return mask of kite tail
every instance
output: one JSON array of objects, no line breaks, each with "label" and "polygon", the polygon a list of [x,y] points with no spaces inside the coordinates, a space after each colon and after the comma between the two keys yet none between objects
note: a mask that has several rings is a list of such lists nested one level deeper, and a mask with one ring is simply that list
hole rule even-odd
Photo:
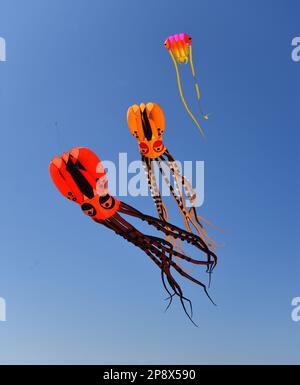
[{"label": "kite tail", "polygon": [[[152,197],[156,207],[157,213],[161,221],[168,222],[168,211],[163,201],[158,187],[152,160],[143,156],[142,159],[142,163],[146,174],[149,187]],[[171,243],[176,250],[185,255],[187,255],[184,250],[181,239],[179,238],[175,238],[169,235],[165,234],[167,241]],[[187,270],[181,263],[178,257],[175,255],[176,262],[183,270],[187,272],[191,272],[193,270]]]},{"label": "kite tail", "polygon": [[[176,256],[192,264],[206,266],[210,271],[215,267],[216,261],[213,264],[209,259],[205,260],[194,259],[186,256],[176,251],[170,243],[164,239],[144,234],[139,231],[116,212],[115,215],[103,221],[97,221],[113,231],[144,251],[156,264],[161,270],[162,281],[165,288],[169,295],[170,302],[168,306],[169,307],[174,296],[178,296],[185,312],[189,319],[194,323],[192,319],[192,305],[190,300],[184,296],[181,287],[172,274],[171,267],[184,278],[202,287],[205,293],[212,303],[214,303],[208,292],[206,285],[183,270],[172,258]],[[145,215],[123,202],[120,202],[120,213],[140,218],[156,228],[160,231],[169,231],[165,229],[164,223],[158,219],[150,216]],[[205,248],[200,239],[168,223],[171,232],[180,236],[188,242],[193,244],[199,249],[205,252]],[[174,293],[171,293],[165,283],[165,277]],[[188,302],[190,306],[190,313],[186,310],[185,302]]]},{"label": "kite tail", "polygon": [[188,107],[184,97],[183,94],[181,83],[180,76],[177,63],[171,50],[169,52],[174,64],[177,78],[177,82],[180,95],[182,102],[187,112],[196,125],[200,131],[203,137],[205,138],[205,135],[203,130],[193,114],[192,113]]},{"label": "kite tail", "polygon": [[[180,183],[184,183],[184,188],[188,199],[193,206],[188,210],[186,206],[184,206],[186,213],[188,221],[193,225],[199,235],[213,251],[216,254],[216,247],[222,247],[222,245],[218,244],[215,240],[208,235],[204,226],[200,221],[201,220],[209,224],[213,227],[219,229],[209,221],[202,217],[197,215],[196,209],[194,205],[195,198],[195,194],[192,189],[189,193],[189,182],[185,178],[175,173],[173,175],[178,190]],[[185,199],[183,195],[183,191],[180,189],[179,193],[180,195],[181,202],[185,202]]]},{"label": "kite tail", "polygon": [[[197,232],[199,236],[207,246],[209,248],[216,254],[216,248],[222,246],[217,243],[207,234],[206,230],[200,221],[201,217],[197,216],[195,205],[196,194],[193,190],[191,185],[187,179],[182,175],[177,165],[175,160],[167,150],[164,155],[167,157],[167,161],[164,160],[162,155],[158,160],[159,169],[166,183],[170,190],[171,194],[175,200],[184,220],[186,228],[189,232],[193,232],[191,227],[194,227]],[[161,160],[163,160],[170,171],[173,177],[174,181],[174,188],[171,184],[162,166]],[[192,206],[189,210],[186,206],[185,199],[182,187],[184,188],[184,191],[188,199],[192,205]],[[205,220],[206,224],[209,221]]]},{"label": "kite tail", "polygon": [[[174,225],[151,216],[142,213],[136,209],[123,202],[120,202],[119,212],[128,215],[139,218],[157,229],[165,234],[170,235],[175,238],[180,238],[181,240],[194,246],[202,252],[206,258],[206,261],[202,261],[196,260],[190,257],[180,253],[172,248],[172,255],[177,256],[182,259],[197,265],[205,265],[209,271],[213,270],[217,263],[217,257],[213,251],[209,249],[207,245],[203,239],[197,235],[189,232]],[[173,247],[168,241],[163,241],[167,244]]]},{"label": "kite tail", "polygon": [[205,120],[208,120],[208,115],[204,113],[200,102],[200,91],[198,83],[195,72],[192,56],[192,46],[189,47],[190,65],[192,74],[194,81],[196,91],[197,95],[197,98],[201,115],[202,115]]}]

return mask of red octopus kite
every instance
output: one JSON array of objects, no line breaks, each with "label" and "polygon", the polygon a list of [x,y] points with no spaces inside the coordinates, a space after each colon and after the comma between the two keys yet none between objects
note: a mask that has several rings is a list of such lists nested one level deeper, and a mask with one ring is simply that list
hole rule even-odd
[{"label": "red octopus kite", "polygon": [[[191,301],[184,296],[182,289],[172,274],[172,269],[183,277],[201,286],[210,299],[206,286],[201,282],[184,271],[172,258],[176,257],[185,260],[192,264],[205,266],[210,273],[217,263],[217,258],[214,252],[209,249],[201,237],[192,234],[160,219],[144,214],[131,206],[111,196],[108,190],[106,173],[98,157],[89,148],[81,148],[74,148],[69,152],[65,152],[59,157],[55,157],[50,164],[50,175],[55,185],[64,197],[80,205],[83,213],[89,216],[95,223],[103,225],[144,251],[160,269],[163,284],[169,295],[169,307],[174,296],[178,296],[185,312],[192,322],[192,309],[188,312],[185,305],[185,300],[191,305]],[[158,237],[144,234],[127,221],[123,216],[136,217],[165,234],[189,243],[205,256],[205,261],[191,258],[175,250],[172,244],[165,240]]]}]

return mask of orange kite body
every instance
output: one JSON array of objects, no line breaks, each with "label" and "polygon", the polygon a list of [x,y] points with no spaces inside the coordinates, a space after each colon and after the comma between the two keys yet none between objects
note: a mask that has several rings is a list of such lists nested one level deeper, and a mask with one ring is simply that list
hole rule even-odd
[{"label": "orange kite body", "polygon": [[[165,119],[163,109],[157,104],[152,102],[147,104],[143,103],[139,105],[136,104],[128,108],[127,115],[127,122],[131,133],[137,140],[152,197],[155,203],[159,218],[164,221],[168,221],[168,211],[163,201],[158,185],[154,169],[155,162],[178,207],[183,218],[187,231],[192,232],[193,227],[206,244],[210,248],[214,251],[217,244],[207,233],[204,226],[200,221],[209,223],[206,219],[197,215],[196,208],[196,194],[192,187],[190,182],[183,176],[174,158],[163,143],[163,134],[165,131]],[[166,238],[175,246],[176,242],[171,237]],[[172,175],[173,184],[168,177],[168,174]],[[190,202],[187,208],[186,200]],[[177,247],[182,248],[180,243]]]},{"label": "orange kite body", "polygon": [[55,157],[50,164],[50,174],[54,183],[60,192],[67,198],[80,204],[84,213],[90,216],[96,221],[105,220],[115,215],[119,208],[120,202],[109,194],[107,187],[106,173],[101,163],[96,155],[91,151],[86,148],[74,148],[69,153],[65,153],[60,157]]},{"label": "orange kite body", "polygon": [[146,105],[142,103],[139,105],[134,105],[129,108],[127,112],[127,120],[129,128],[132,134],[138,141],[140,153],[148,158],[154,159],[165,153],[166,148],[163,144],[162,140],[165,127],[165,121],[162,109],[156,103],[147,103]]}]

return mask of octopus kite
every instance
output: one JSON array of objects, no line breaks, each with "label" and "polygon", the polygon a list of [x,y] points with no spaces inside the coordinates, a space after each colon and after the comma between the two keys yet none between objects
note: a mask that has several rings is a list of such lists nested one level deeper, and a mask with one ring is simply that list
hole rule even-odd
[{"label": "octopus kite", "polygon": [[165,40],[164,44],[167,49],[168,50],[174,64],[177,78],[177,82],[180,95],[183,104],[187,112],[199,129],[202,135],[205,136],[203,130],[197,120],[193,114],[190,110],[186,102],[183,94],[178,63],[180,65],[189,63],[194,81],[198,104],[199,104],[200,112],[204,119],[208,121],[208,115],[203,112],[202,107],[200,103],[200,91],[199,86],[197,81],[194,67],[192,53],[192,38],[187,34],[181,33],[170,36]]},{"label": "octopus kite", "polygon": [[[204,284],[186,272],[174,261],[174,257],[182,259],[191,264],[205,266],[209,272],[213,270],[217,262],[217,258],[214,252],[209,249],[203,239],[180,228],[164,221],[145,214],[110,195],[105,171],[98,157],[89,148],[74,148],[69,152],[63,153],[61,157],[55,157],[50,164],[50,175],[57,189],[68,199],[80,205],[83,213],[89,216],[93,221],[106,227],[141,249],[147,254],[160,270],[163,284],[169,295],[169,307],[174,296],[178,296],[185,312],[192,322],[192,308],[191,301],[184,296],[183,291],[173,274],[174,271],[183,277],[202,287],[207,295],[211,299]],[[173,245],[166,240],[158,237],[144,234],[127,221],[123,216],[136,217],[165,234],[181,240],[190,244],[196,248],[205,256],[204,260],[193,259],[173,249]],[[187,302],[190,306],[190,311],[186,307]]]},{"label": "octopus kite", "polygon": [[[154,164],[155,162],[178,207],[183,218],[187,231],[192,233],[192,228],[196,229],[199,236],[205,244],[215,252],[215,247],[219,246],[207,233],[201,221],[205,222],[210,225],[216,228],[213,224],[209,222],[204,218],[197,215],[195,203],[196,199],[196,194],[190,183],[181,173],[174,158],[170,153],[162,141],[165,128],[165,120],[163,111],[159,105],[155,103],[142,104],[129,107],[127,114],[127,122],[132,135],[137,139],[141,155],[142,161],[147,177],[149,187],[160,221],[168,222],[168,212],[161,195],[155,173]],[[171,237],[166,238],[175,246],[176,242]],[[173,186],[167,174],[172,174]],[[186,204],[185,195],[190,204],[189,209]],[[179,249],[182,249],[179,241]]]}]

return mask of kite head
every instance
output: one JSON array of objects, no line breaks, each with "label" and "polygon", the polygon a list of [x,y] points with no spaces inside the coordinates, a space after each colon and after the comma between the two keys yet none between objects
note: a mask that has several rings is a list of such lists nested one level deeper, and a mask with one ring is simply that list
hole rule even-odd
[{"label": "kite head", "polygon": [[167,150],[163,143],[162,138],[165,128],[165,124],[164,113],[158,104],[154,103],[148,103],[146,104],[142,103],[139,105],[130,106],[127,112],[127,123],[132,134],[138,141],[140,153],[146,157],[154,159],[163,154]]},{"label": "kite head", "polygon": [[183,64],[181,63],[186,63],[188,62],[189,52],[189,48],[192,44],[192,39],[189,35],[182,33],[178,34],[176,34],[168,37],[165,41],[164,44],[170,53],[178,63]]},{"label": "kite head", "polygon": [[51,162],[49,168],[51,177],[55,185],[62,195],[68,199],[80,204],[84,213],[96,220],[104,220],[115,214],[119,206],[119,201],[110,195],[107,186],[107,179],[105,171],[99,159],[90,149],[84,148],[74,148],[69,152],[65,152],[59,157],[55,157]]},{"label": "kite head", "polygon": [[120,202],[110,195],[108,194],[104,196],[98,196],[98,195],[91,199],[86,200],[81,206],[83,213],[91,217],[95,220],[104,220],[109,218],[113,216],[118,210]]}]

